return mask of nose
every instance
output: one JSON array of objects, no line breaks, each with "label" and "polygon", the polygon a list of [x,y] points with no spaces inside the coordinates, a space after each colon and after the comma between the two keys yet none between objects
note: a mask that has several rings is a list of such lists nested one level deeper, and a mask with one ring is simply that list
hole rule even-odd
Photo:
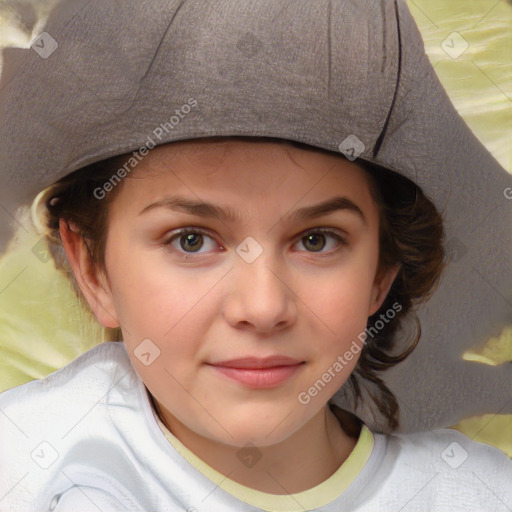
[{"label": "nose", "polygon": [[269,333],[287,328],[295,322],[297,315],[297,296],[291,288],[289,273],[278,259],[265,251],[250,264],[238,255],[235,259],[234,267],[230,274],[230,281],[231,291],[225,304],[225,317],[228,323],[235,328],[242,329],[248,329],[261,333]]}]

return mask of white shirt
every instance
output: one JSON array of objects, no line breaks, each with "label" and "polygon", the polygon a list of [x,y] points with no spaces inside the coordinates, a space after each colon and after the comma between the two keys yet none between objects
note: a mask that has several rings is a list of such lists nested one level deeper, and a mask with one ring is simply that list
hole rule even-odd
[{"label": "white shirt", "polygon": [[512,511],[512,461],[499,449],[474,441],[453,429],[440,429],[424,433],[385,435],[371,432],[364,426],[356,447],[337,472],[320,485],[306,491],[290,495],[273,495],[253,490],[233,481],[206,465],[165,428],[155,415],[144,385],[132,365],[122,342],[107,342],[97,346],[45,379],[33,381],[0,394],[0,512],[118,512],[252,512],[261,510],[297,512],[305,510],[371,512],[410,511]]}]

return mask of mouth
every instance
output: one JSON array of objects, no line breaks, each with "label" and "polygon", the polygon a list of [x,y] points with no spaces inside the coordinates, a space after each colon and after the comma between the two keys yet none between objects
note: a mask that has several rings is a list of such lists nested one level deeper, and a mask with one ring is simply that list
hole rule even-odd
[{"label": "mouth", "polygon": [[267,389],[276,387],[283,383],[299,372],[306,362],[300,362],[293,364],[280,365],[276,366],[258,367],[254,367],[254,361],[252,367],[240,367],[224,366],[216,364],[214,365],[209,365],[215,372],[231,380],[253,389]]},{"label": "mouth", "polygon": [[253,357],[253,356],[235,359],[219,361],[211,363],[207,363],[214,366],[218,366],[230,368],[245,369],[262,369],[296,365],[305,362],[303,361],[282,355],[274,355],[262,358]]}]

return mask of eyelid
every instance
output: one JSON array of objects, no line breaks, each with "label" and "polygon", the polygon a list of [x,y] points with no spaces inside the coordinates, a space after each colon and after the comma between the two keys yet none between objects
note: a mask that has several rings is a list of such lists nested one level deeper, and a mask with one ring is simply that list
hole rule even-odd
[{"label": "eyelid", "polygon": [[162,241],[160,245],[164,246],[169,245],[173,240],[190,233],[196,233],[207,236],[211,238],[216,241],[217,237],[213,233],[208,230],[204,228],[193,226],[185,226],[187,227],[178,228],[167,233],[163,236]]},{"label": "eyelid", "polygon": [[[335,239],[341,246],[345,246],[349,245],[348,234],[344,231],[338,228],[318,226],[306,229],[293,237],[293,246],[307,235],[320,233]],[[189,233],[196,233],[207,236],[215,241],[220,248],[225,249],[222,245],[217,242],[217,236],[205,228],[193,226],[185,226],[187,227],[178,228],[172,231],[163,237],[162,241],[159,245],[166,247],[170,246],[173,241]],[[304,251],[297,251],[311,254],[316,254],[320,256],[327,256],[338,252],[340,247],[326,252]],[[186,258],[194,257],[194,255],[201,255],[210,254],[201,252],[195,253],[193,252],[189,253],[177,251]]]},{"label": "eyelid", "polygon": [[318,233],[329,234],[327,235],[338,237],[347,241],[348,241],[349,236],[347,232],[339,228],[329,227],[325,226],[325,227],[320,226],[318,227],[308,228],[295,237],[298,240],[307,235],[311,233]]}]

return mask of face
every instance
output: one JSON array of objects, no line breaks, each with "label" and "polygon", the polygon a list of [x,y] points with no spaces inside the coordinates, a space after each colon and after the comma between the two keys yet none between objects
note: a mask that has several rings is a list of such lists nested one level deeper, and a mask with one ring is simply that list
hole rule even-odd
[{"label": "face", "polygon": [[[362,343],[357,337],[365,330],[368,317],[379,309],[397,272],[377,273],[379,253],[379,217],[366,174],[359,166],[339,157],[281,144],[261,142],[203,140],[182,142],[156,148],[128,175],[110,208],[105,260],[108,278],[90,276],[72,264],[89,303],[102,325],[121,328],[125,345],[136,370],[169,421],[202,437],[232,446],[242,446],[249,442],[264,447],[282,441],[323,412],[326,403],[345,382],[356,365]],[[270,370],[232,370],[242,363],[217,363],[242,358],[264,358],[284,355],[297,364]],[[351,350],[354,357],[341,363],[339,357]],[[323,386],[315,392],[307,392],[320,378]],[[329,202],[330,208],[317,207]]]}]

